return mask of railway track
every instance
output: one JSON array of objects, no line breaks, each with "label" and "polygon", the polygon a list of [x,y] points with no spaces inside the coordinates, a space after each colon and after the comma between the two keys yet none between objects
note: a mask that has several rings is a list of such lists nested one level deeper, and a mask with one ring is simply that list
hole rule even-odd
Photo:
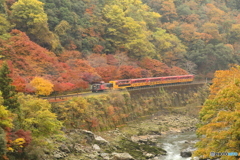
[{"label": "railway track", "polygon": [[[90,92],[84,93],[80,93],[68,95],[62,95],[47,97],[42,97],[42,99],[44,99],[49,100],[49,101],[54,103],[55,102],[60,102],[65,101],[69,98],[76,97],[80,97],[80,96],[82,97],[94,95],[98,95],[105,94],[109,93],[109,91],[93,93],[89,91]],[[191,83],[181,84],[183,83],[179,84],[168,84],[152,86],[147,86],[132,88],[128,89],[126,89],[130,91],[137,90],[142,90],[152,88],[156,88],[168,86],[181,86],[188,85],[205,84],[210,84],[213,82],[209,81],[195,81]],[[125,89],[123,90],[116,90],[114,91],[121,92],[121,91],[125,91],[127,90]]]}]

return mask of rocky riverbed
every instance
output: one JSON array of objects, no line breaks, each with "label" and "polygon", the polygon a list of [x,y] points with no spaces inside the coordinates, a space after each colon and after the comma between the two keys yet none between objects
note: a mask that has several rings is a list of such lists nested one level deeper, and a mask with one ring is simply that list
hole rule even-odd
[{"label": "rocky riverbed", "polygon": [[78,129],[65,131],[65,137],[63,141],[56,142],[59,147],[52,153],[47,153],[44,155],[45,159],[54,159],[77,160],[143,160],[147,159],[152,160],[158,160],[163,159],[163,155],[167,155],[167,152],[159,144],[158,139],[166,135],[179,133],[183,133],[189,131],[194,131],[195,127],[198,122],[198,119],[193,117],[187,116],[180,114],[169,114],[167,115],[153,116],[148,117],[144,120],[134,121],[124,125],[123,127],[117,128],[113,130],[101,132],[96,132],[94,133],[90,131]]}]

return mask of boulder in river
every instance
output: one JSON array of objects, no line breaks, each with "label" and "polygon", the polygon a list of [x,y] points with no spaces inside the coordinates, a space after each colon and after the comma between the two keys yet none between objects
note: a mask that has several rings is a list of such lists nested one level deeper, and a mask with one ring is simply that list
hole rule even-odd
[{"label": "boulder in river", "polygon": [[192,152],[190,151],[183,151],[179,154],[183,157],[191,157],[192,156]]},{"label": "boulder in river", "polygon": [[113,156],[111,160],[136,160],[128,153],[119,153],[113,152],[112,155]]},{"label": "boulder in river", "polygon": [[180,155],[183,157],[191,157],[192,156],[192,152],[196,149],[191,148],[187,148],[189,149],[186,149],[182,151],[181,151]]}]

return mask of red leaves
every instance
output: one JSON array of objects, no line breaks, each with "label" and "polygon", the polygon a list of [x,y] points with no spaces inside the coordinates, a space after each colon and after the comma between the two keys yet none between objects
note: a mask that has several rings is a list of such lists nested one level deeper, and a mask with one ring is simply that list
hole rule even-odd
[{"label": "red leaves", "polygon": [[79,80],[76,82],[75,83],[76,88],[80,88],[85,89],[89,87],[89,83],[85,81],[81,80]]},{"label": "red leaves", "polygon": [[90,83],[97,82],[101,80],[100,76],[96,73],[92,73],[86,72],[87,73],[83,73],[82,79],[85,81],[86,81]]},{"label": "red leaves", "polygon": [[111,80],[115,79],[116,75],[117,68],[116,66],[106,65],[108,66],[97,67],[96,70],[97,72],[101,77],[103,81],[107,82]]},{"label": "red leaves", "polygon": [[53,89],[54,91],[61,92],[67,91],[71,90],[75,88],[75,85],[71,83],[55,83]]},{"label": "red leaves", "polygon": [[99,45],[95,45],[93,49],[94,52],[97,53],[101,53],[104,48],[103,46]]},{"label": "red leaves", "polygon": [[142,59],[139,63],[139,65],[143,68],[144,68],[148,71],[150,71],[153,77],[169,76],[174,75],[185,75],[189,73],[185,70],[178,67],[174,66],[171,68],[169,67],[165,64],[157,60],[148,58],[146,58]]},{"label": "red leaves", "polygon": [[139,64],[141,67],[146,69],[150,71],[154,77],[166,76],[170,75],[170,71],[169,73],[170,68],[165,64],[157,60],[146,57],[147,58],[142,59],[139,63]]},{"label": "red leaves", "polygon": [[189,73],[187,71],[175,66],[173,68],[172,66],[171,73],[173,75],[186,75]]},{"label": "red leaves", "polygon": [[[13,84],[16,88],[17,91],[21,92],[34,93],[34,88],[29,83],[31,79],[30,77],[34,77],[38,76],[45,77],[55,83],[54,88],[55,91],[60,92],[68,91],[73,89],[82,88],[88,88],[90,83],[97,82],[102,80],[106,82],[116,79],[143,78],[141,77],[163,76],[176,74],[178,75],[186,72],[177,67],[170,68],[165,64],[157,60],[149,58],[145,58],[138,63],[134,60],[129,59],[126,53],[118,52],[115,55],[109,54],[110,55],[100,54],[103,50],[103,46],[95,44],[93,51],[97,54],[92,54],[86,58],[87,60],[83,59],[81,52],[75,51],[76,47],[74,43],[72,42],[68,50],[64,51],[58,58],[54,53],[49,51],[35,43],[31,41],[25,33],[18,30],[12,30],[11,37],[7,40],[0,40],[0,45],[1,53],[6,59],[10,59],[11,76],[13,79]],[[97,36],[93,27],[86,31],[93,36]]]},{"label": "red leaves", "polygon": [[65,51],[60,55],[59,59],[61,62],[65,62],[70,59],[81,59],[82,57],[82,53],[78,51],[72,51],[74,50],[70,51]]},{"label": "red leaves", "polygon": [[106,59],[107,57],[107,64],[110,65],[117,65],[118,64],[118,60],[111,54],[107,55]]},{"label": "red leaves", "polygon": [[[12,32],[10,33],[12,37],[11,37],[3,42],[3,46],[1,54],[6,58],[11,60],[14,67],[14,69],[18,74],[23,75],[28,75],[35,76],[35,75],[40,73],[47,74],[47,68],[54,68],[58,69],[60,67],[56,67],[55,64],[57,64],[57,58],[54,53],[48,51],[35,43],[31,41],[25,33],[18,30],[12,30]],[[56,72],[60,72],[58,71],[56,70]]]},{"label": "red leaves", "polygon": [[16,91],[20,92],[24,92],[25,90],[26,85],[26,81],[23,77],[19,76],[15,77],[13,77],[13,81],[12,85],[15,86]]},{"label": "red leaves", "polygon": [[29,131],[25,131],[21,129],[17,131],[16,130],[15,135],[19,138],[24,138],[25,142],[23,145],[25,146],[23,147],[25,147],[30,144],[31,140],[32,142],[31,132]]},{"label": "red leaves", "polygon": [[21,129],[19,130],[15,131],[17,132],[13,132],[10,130],[8,130],[7,135],[7,147],[9,151],[17,153],[22,153],[25,147],[26,147],[31,143],[32,139],[31,132],[29,131],[25,131]]},{"label": "red leaves", "polygon": [[142,74],[143,69],[139,67],[136,67],[125,65],[119,67],[117,78],[118,77],[120,79],[126,79],[137,78],[141,78],[143,77]]}]

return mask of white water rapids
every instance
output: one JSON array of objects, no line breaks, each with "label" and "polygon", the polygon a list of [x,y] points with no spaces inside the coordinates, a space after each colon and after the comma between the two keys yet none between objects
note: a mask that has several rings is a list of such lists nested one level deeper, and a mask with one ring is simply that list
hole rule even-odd
[{"label": "white water rapids", "polygon": [[192,150],[194,149],[194,145],[197,141],[197,137],[194,132],[185,132],[187,133],[182,133],[170,134],[163,137],[159,139],[160,147],[167,151],[167,155],[160,158],[160,160],[191,160],[191,157],[187,158],[181,157],[180,154],[182,150],[188,149]]}]

